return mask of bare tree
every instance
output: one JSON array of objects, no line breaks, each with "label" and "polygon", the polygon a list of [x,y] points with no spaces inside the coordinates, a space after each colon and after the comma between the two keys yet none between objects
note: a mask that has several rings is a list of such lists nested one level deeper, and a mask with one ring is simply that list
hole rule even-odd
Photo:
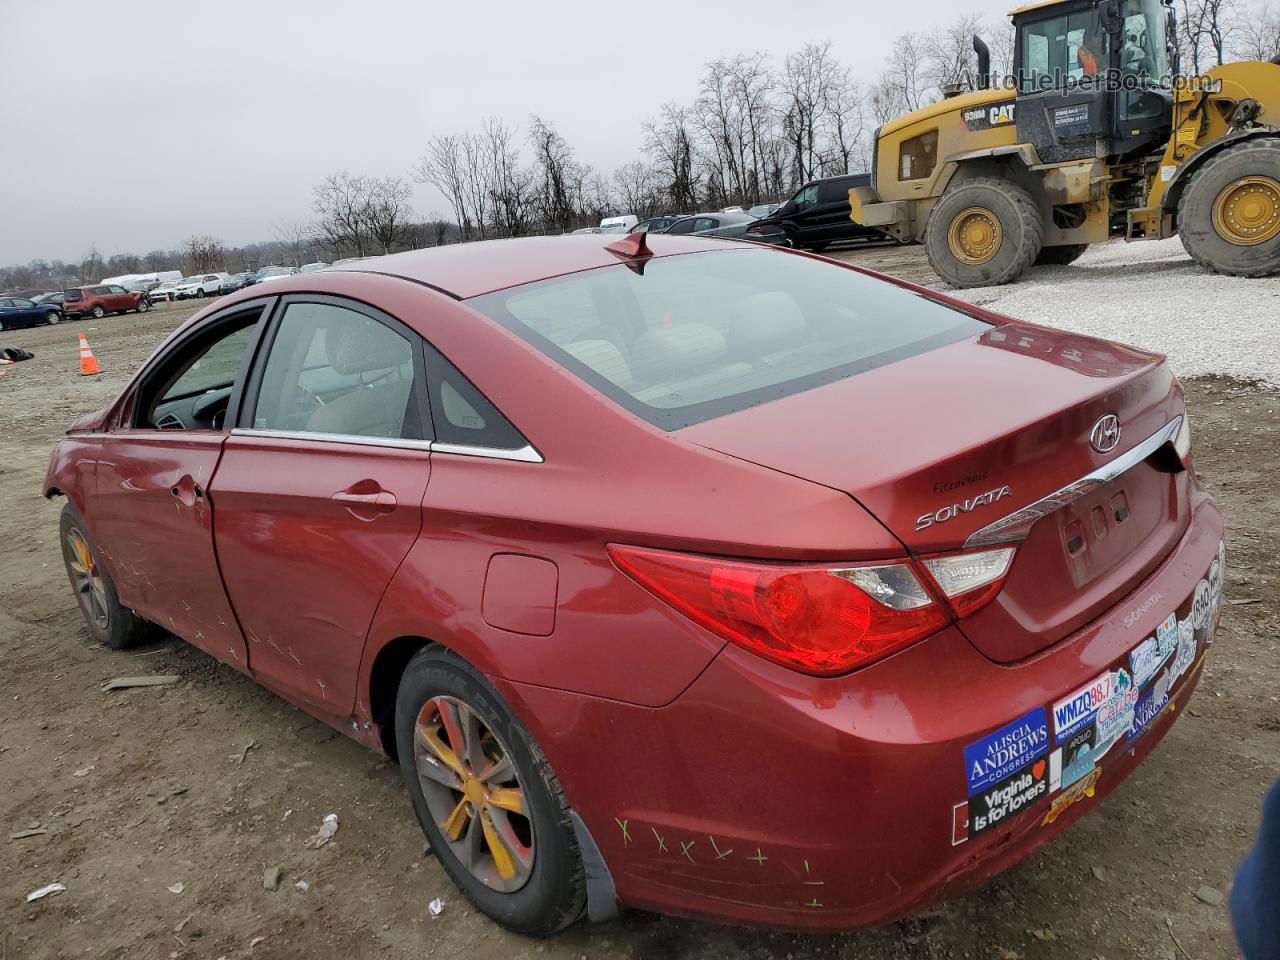
[{"label": "bare tree", "polygon": [[287,222],[272,228],[276,238],[288,253],[286,258],[292,266],[299,267],[309,261],[312,250],[312,242],[317,230],[314,225],[298,221]]},{"label": "bare tree", "polygon": [[675,210],[692,211],[697,207],[698,184],[694,168],[694,154],[691,111],[686,107],[669,101],[662,108],[658,118],[647,121],[644,126],[645,146],[654,162],[661,192]]},{"label": "bare tree", "polygon": [[800,50],[787,56],[784,62],[781,85],[783,97],[783,129],[790,151],[792,183],[797,185],[816,176],[820,155],[820,131],[824,115],[831,100],[830,84],[832,72],[831,43],[808,44]]},{"label": "bare tree", "polygon": [[217,270],[223,267],[225,258],[224,248],[219,240],[209,235],[193,235],[184,241],[182,247],[182,257],[187,266],[186,271],[189,275]]},{"label": "bare tree", "polygon": [[623,209],[641,219],[646,219],[656,214],[659,208],[658,190],[653,169],[646,163],[636,160],[622,165],[613,173],[613,182],[618,202]]},{"label": "bare tree", "polygon": [[532,174],[519,166],[519,152],[515,144],[515,134],[501,119],[492,117],[485,120],[481,137],[486,166],[490,173],[489,192],[492,203],[491,223],[500,236],[519,236],[527,234],[533,212],[534,191]]},{"label": "bare tree", "polygon": [[442,193],[451,206],[455,220],[461,228],[464,239],[469,239],[473,229],[472,211],[468,205],[468,178],[461,138],[454,136],[437,136],[430,139],[425,153],[413,166],[411,173],[417,183],[432,184]]},{"label": "bare tree", "polygon": [[316,225],[316,240],[337,254],[352,251],[357,256],[365,256],[371,246],[367,223],[368,180],[343,171],[329,176],[313,189],[313,208],[320,218]]},{"label": "bare tree", "polygon": [[976,86],[977,66],[976,54],[973,49],[972,38],[980,30],[980,18],[975,14],[966,14],[953,21],[949,25],[936,27],[920,37],[920,49],[924,52],[925,60],[923,71],[929,94],[937,96],[950,84],[958,84],[971,88]]},{"label": "bare tree", "polygon": [[1256,8],[1241,12],[1237,20],[1234,33],[1236,38],[1233,48],[1235,54],[1243,59],[1249,60],[1270,61],[1280,56],[1280,11],[1269,3],[1265,3]]},{"label": "bare tree", "polygon": [[528,139],[534,151],[535,203],[543,228],[565,233],[574,224],[577,212],[573,200],[573,184],[580,179],[580,166],[574,158],[573,150],[549,122],[533,115]]},{"label": "bare tree", "polygon": [[392,252],[406,237],[408,224],[412,215],[409,200],[412,190],[408,182],[397,176],[366,179],[363,215],[365,227],[372,242],[385,254]]},{"label": "bare tree", "polygon": [[1204,67],[1205,61],[1210,59],[1218,64],[1224,64],[1232,33],[1236,26],[1235,3],[1231,0],[1180,0],[1179,35],[1177,39],[1184,65],[1190,64],[1193,73],[1199,74]]},{"label": "bare tree", "polygon": [[859,86],[847,68],[837,67],[832,72],[826,87],[826,94],[823,102],[822,129],[827,141],[824,151],[824,171],[830,175],[838,175],[864,168],[866,163],[862,148],[862,142],[865,132],[864,97]]},{"label": "bare tree", "polygon": [[96,282],[106,275],[104,259],[96,245],[92,245],[90,249],[82,259],[79,268],[80,275],[83,280],[89,282]]}]

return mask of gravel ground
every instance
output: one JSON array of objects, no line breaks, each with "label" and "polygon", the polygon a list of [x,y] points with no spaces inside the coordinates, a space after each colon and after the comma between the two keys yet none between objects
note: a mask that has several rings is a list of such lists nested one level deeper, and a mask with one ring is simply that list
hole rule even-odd
[{"label": "gravel ground", "polygon": [[1020,282],[1009,286],[958,291],[960,297],[1008,315],[1165,353],[1180,378],[1216,374],[1280,386],[1280,278],[1250,280],[1212,274],[1195,265],[1178,239],[1128,244],[1120,240],[1090,248],[1074,265],[1035,268]]}]

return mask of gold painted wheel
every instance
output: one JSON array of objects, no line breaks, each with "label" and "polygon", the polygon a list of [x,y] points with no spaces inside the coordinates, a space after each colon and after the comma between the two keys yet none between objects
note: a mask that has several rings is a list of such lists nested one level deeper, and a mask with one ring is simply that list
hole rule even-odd
[{"label": "gold painted wheel", "polygon": [[429,699],[420,710],[414,730],[415,765],[427,805],[447,844],[464,867],[489,888],[511,894],[525,885],[532,875],[535,853],[532,818],[526,804],[525,790],[505,745],[472,707],[455,697],[440,696]]},{"label": "gold painted wheel", "polygon": [[1245,176],[1231,183],[1218,196],[1213,207],[1213,225],[1219,236],[1231,244],[1242,246],[1256,246],[1280,236],[1280,181],[1268,176]]},{"label": "gold painted wheel", "polygon": [[1003,244],[1003,230],[998,218],[988,209],[975,206],[960,211],[953,219],[948,231],[948,246],[951,253],[957,260],[970,265],[982,265],[994,258]]},{"label": "gold painted wheel", "polygon": [[110,610],[104,581],[87,541],[79,529],[71,527],[66,534],[67,549],[64,553],[78,600],[87,618],[99,629],[104,631],[110,628]]}]

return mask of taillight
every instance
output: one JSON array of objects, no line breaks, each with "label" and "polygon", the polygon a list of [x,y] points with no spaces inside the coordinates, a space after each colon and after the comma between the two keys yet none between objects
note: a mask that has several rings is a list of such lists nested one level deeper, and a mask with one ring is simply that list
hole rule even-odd
[{"label": "taillight", "polygon": [[753,563],[611,544],[608,551],[618,568],[654,595],[715,634],[782,665],[815,675],[835,675],[857,669],[918,641],[946,625],[949,616],[930,595],[908,562],[846,567]]},{"label": "taillight", "polygon": [[968,616],[994,599],[1002,587],[1009,570],[1015,551],[1014,547],[1008,547],[925,558],[922,563],[958,617]]}]

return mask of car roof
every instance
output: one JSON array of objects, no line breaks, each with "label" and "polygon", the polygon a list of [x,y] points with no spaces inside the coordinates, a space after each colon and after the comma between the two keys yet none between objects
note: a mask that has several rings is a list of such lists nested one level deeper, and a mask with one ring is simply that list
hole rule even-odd
[{"label": "car roof", "polygon": [[[404,278],[434,288],[458,299],[467,299],[487,293],[549,278],[620,263],[622,259],[605,248],[621,239],[624,234],[612,233],[517,238],[447,245],[368,259],[347,267],[329,268],[328,273],[339,272],[373,273]],[[646,243],[656,256],[662,256],[738,247],[730,241],[660,235],[647,235]]]}]

